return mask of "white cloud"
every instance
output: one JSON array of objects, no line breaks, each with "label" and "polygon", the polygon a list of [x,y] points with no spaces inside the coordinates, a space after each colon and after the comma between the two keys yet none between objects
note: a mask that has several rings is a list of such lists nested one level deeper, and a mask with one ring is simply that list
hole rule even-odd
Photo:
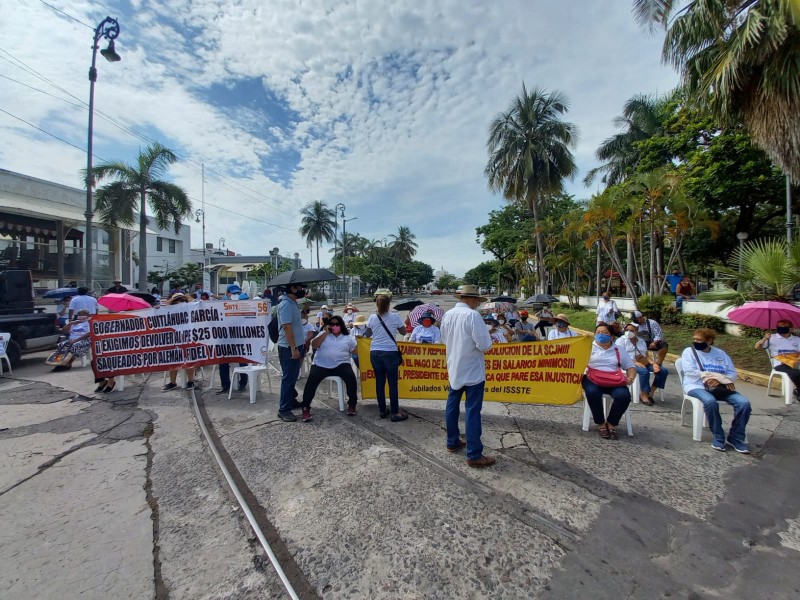
[{"label": "white cloud", "polygon": [[[483,174],[488,123],[525,85],[564,91],[573,106],[566,118],[578,125],[582,136],[574,154],[583,173],[592,167],[595,146],[614,132],[611,120],[633,94],[669,91],[678,78],[660,63],[660,39],[649,37],[634,24],[629,2],[601,3],[584,0],[570,3],[395,0],[391,2],[272,1],[240,0],[221,7],[216,0],[188,0],[166,3],[142,0],[134,6],[113,3],[106,7],[86,2],[59,2],[55,5],[92,26],[106,14],[119,15],[122,31],[117,46],[123,62],[98,64],[97,109],[161,141],[191,159],[171,171],[193,198],[200,199],[199,163],[209,169],[205,190],[207,205],[207,242],[223,237],[239,252],[259,254],[274,246],[309,257],[297,232],[299,207],[312,200],[346,204],[356,230],[366,237],[381,239],[406,224],[418,236],[419,259],[460,274],[486,258],[475,243],[475,230],[502,201],[488,192]],[[86,99],[90,30],[53,12],[42,4],[14,0],[0,23],[0,46],[81,99]],[[76,186],[86,158],[80,152],[0,115],[4,141],[0,154],[2,167]],[[85,144],[86,112],[6,81],[0,88],[0,107],[81,147]],[[97,118],[96,155],[130,160],[142,142]],[[208,92],[215,84],[232,90],[245,81],[259,81],[284,104],[287,117],[269,113],[263,99],[252,97],[212,99]],[[2,60],[0,73],[43,88],[48,86]],[[299,153],[299,166],[288,180],[273,173],[287,168],[293,151]],[[580,184],[581,175],[567,189],[581,197],[590,195]],[[211,171],[239,181],[219,180]]]}]

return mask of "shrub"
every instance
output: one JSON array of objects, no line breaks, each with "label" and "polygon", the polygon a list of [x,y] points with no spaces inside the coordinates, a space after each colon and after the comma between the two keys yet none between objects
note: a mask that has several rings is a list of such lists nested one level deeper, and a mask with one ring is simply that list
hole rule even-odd
[{"label": "shrub", "polygon": [[763,329],[748,326],[744,325],[740,325],[739,328],[741,333],[743,337],[758,339],[763,337],[764,333]]},{"label": "shrub", "polygon": [[681,320],[682,314],[680,311],[675,308],[669,307],[663,311],[661,317],[660,324],[665,325],[680,325],[682,324]]},{"label": "shrub", "polygon": [[680,318],[680,323],[684,326],[690,329],[694,329],[703,327],[712,329],[712,330],[723,333],[725,330],[725,322],[720,318],[712,315],[696,314],[691,313],[689,314],[682,314]]},{"label": "shrub", "polygon": [[674,300],[674,297],[670,295],[664,295],[654,296],[644,295],[639,298],[638,305],[641,312],[650,318],[655,320],[661,322],[663,314]]},{"label": "shrub", "polygon": [[327,297],[324,292],[320,291],[313,291],[308,297],[315,302],[323,302],[323,303],[327,301]]}]

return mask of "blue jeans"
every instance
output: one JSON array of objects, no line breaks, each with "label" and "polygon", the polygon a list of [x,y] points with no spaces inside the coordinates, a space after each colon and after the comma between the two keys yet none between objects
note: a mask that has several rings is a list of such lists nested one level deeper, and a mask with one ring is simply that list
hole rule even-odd
[{"label": "blue jeans", "polygon": [[388,379],[391,415],[395,415],[399,413],[399,393],[398,386],[400,359],[400,355],[398,351],[370,351],[370,359],[375,373],[376,383],[376,396],[380,412],[382,413],[386,411],[385,387]]},{"label": "blue jeans", "polygon": [[[733,408],[734,414],[729,435],[732,440],[741,443],[745,443],[745,431],[751,412],[751,406],[749,400],[737,391],[725,397],[720,397],[719,400],[728,402]],[[715,441],[725,444],[725,437],[717,399],[713,394],[703,389],[692,389],[687,394],[702,401],[709,426]]]},{"label": "blue jeans", "polygon": [[[643,367],[636,365],[636,369],[639,377],[641,391],[648,393],[651,391],[651,386],[649,376],[649,374],[653,372],[653,365],[648,365],[647,367]],[[662,365],[659,373],[655,374],[652,387],[663,389],[665,387],[665,383],[668,373],[667,368]]]},{"label": "blue jeans", "polygon": [[[597,385],[584,376],[581,381],[595,424],[602,424],[607,422],[616,427],[627,409],[631,401],[630,392],[628,386],[608,387],[602,387]],[[613,401],[607,419],[604,414],[602,397],[604,393],[612,397]]]},{"label": "blue jeans", "polygon": [[445,417],[447,437],[447,447],[452,448],[458,447],[460,440],[459,420],[460,410],[460,403],[462,394],[466,393],[465,406],[466,454],[467,460],[478,460],[482,455],[484,446],[481,441],[482,429],[481,414],[485,385],[485,381],[474,385],[468,385],[458,389],[450,389],[448,395],[446,406]]},{"label": "blue jeans", "polygon": [[292,359],[292,350],[288,347],[278,346],[278,356],[282,371],[279,407],[279,412],[286,412],[291,411],[293,401],[297,398],[298,394],[295,388],[296,383],[298,379],[304,354],[304,346],[299,346],[300,357],[297,359]]}]

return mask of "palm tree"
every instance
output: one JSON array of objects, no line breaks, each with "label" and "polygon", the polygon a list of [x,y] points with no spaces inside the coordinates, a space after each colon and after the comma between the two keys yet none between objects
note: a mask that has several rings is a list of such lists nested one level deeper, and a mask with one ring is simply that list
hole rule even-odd
[{"label": "palm tree", "polygon": [[672,96],[665,96],[661,98],[645,95],[636,95],[627,100],[624,105],[622,115],[614,118],[614,124],[623,131],[604,140],[595,153],[597,160],[605,162],[601,166],[590,170],[584,178],[584,184],[588,186],[599,174],[603,174],[601,182],[609,186],[620,183],[634,172],[638,162],[640,154],[636,144],[661,132]]},{"label": "palm tree", "polygon": [[159,229],[173,228],[177,234],[182,226],[181,218],[192,217],[192,205],[187,194],[180,186],[163,180],[168,166],[177,162],[178,158],[172,151],[157,142],[139,152],[136,165],[129,165],[119,161],[110,161],[99,164],[92,169],[92,175],[97,182],[109,176],[116,180],[98,189],[96,195],[96,208],[104,225],[113,228],[123,225],[133,225],[136,219],[135,214],[139,215],[139,256],[138,282],[140,291],[147,289],[147,223],[146,209],[149,205]]},{"label": "palm tree", "polygon": [[560,117],[568,111],[568,102],[562,93],[555,91],[550,93],[536,88],[529,93],[523,83],[522,94],[513,100],[507,111],[498,115],[491,124],[487,144],[489,159],[485,170],[490,190],[501,191],[507,200],[516,201],[529,209],[533,213],[537,252],[538,285],[541,292],[544,288],[544,241],[540,226],[540,208],[547,198],[561,191],[564,179],[573,177],[576,167],[570,148],[575,146],[578,131],[574,124],[562,121]]},{"label": "palm tree", "polygon": [[304,236],[309,249],[314,244],[316,245],[317,267],[320,268],[320,261],[319,246],[321,241],[330,242],[334,240],[335,232],[335,215],[334,210],[330,208],[322,201],[318,200],[308,204],[301,211],[302,218],[299,233]]},{"label": "palm tree", "polygon": [[800,181],[800,128],[797,117],[800,112],[800,46],[800,7],[795,0],[728,0],[678,2],[674,0],[634,0],[633,7],[637,19],[641,24],[662,25],[667,30],[662,52],[663,61],[674,65],[681,73],[684,87],[691,96],[707,104],[723,125],[744,122],[754,141],[796,182]]},{"label": "palm tree", "polygon": [[416,254],[418,244],[413,241],[417,238],[411,231],[409,227],[400,226],[397,234],[392,234],[388,237],[394,238],[389,245],[395,258],[398,262],[404,262],[411,261]]}]

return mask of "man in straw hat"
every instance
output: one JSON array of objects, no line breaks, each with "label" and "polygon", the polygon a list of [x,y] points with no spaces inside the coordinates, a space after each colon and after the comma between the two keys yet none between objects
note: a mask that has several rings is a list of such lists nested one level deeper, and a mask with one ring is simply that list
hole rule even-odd
[{"label": "man in straw hat", "polygon": [[[441,337],[446,346],[446,355],[450,388],[447,401],[445,417],[447,436],[447,451],[456,452],[466,447],[466,462],[471,467],[481,468],[490,466],[495,463],[495,458],[483,456],[481,413],[484,394],[485,376],[484,353],[493,347],[489,331],[476,309],[487,298],[479,295],[477,287],[473,285],[464,285],[461,292],[455,295],[459,300],[455,307],[444,314],[441,326]],[[459,424],[460,400],[465,393],[465,418],[466,442],[460,438]]]},{"label": "man in straw hat", "polygon": [[554,327],[549,331],[547,339],[550,340],[554,340],[571,337],[575,337],[578,335],[569,328],[569,317],[565,314],[561,313],[554,316]]}]

